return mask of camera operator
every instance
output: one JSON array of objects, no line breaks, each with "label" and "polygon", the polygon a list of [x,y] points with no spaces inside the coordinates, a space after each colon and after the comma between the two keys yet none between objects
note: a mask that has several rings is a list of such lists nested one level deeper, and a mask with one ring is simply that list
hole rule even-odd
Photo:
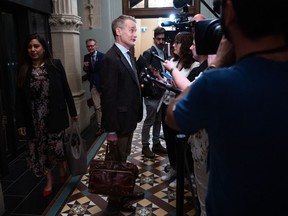
[{"label": "camera operator", "polygon": [[[146,157],[150,158],[154,158],[156,153],[167,153],[167,149],[162,146],[160,142],[161,120],[161,112],[160,107],[162,102],[162,98],[165,90],[156,85],[152,81],[146,80],[146,81],[141,79],[142,76],[140,76],[140,80],[142,89],[142,94],[146,108],[146,117],[143,123],[142,130],[142,154]],[[159,27],[154,29],[153,45],[143,53],[143,57],[145,58],[148,69],[151,73],[150,76],[154,78],[154,73],[158,73],[163,72],[164,68],[160,60],[152,55],[155,53],[163,59],[167,59],[168,56],[164,49],[165,45],[165,35],[166,29]],[[150,134],[150,130],[152,126],[152,143],[153,141],[152,152],[149,146]],[[143,70],[143,67],[141,67],[141,59],[137,60],[138,70]]]},{"label": "camera operator", "polygon": [[[286,27],[288,23],[288,19],[267,19],[267,13],[270,18],[286,12],[285,1],[277,1],[272,4],[267,1],[221,0],[221,25],[224,35],[212,66],[214,68],[202,74],[193,84],[177,97],[175,101],[170,104],[167,110],[167,124],[175,129],[192,134],[202,128],[206,128],[209,136],[209,156],[208,161],[209,179],[206,206],[207,215],[235,216],[250,215],[287,215],[286,209],[288,186],[288,176],[285,170],[288,163],[287,127],[288,123],[288,103],[287,99],[288,91],[288,31]],[[231,61],[231,53],[236,55],[236,62]],[[233,63],[228,68],[227,65]]]}]

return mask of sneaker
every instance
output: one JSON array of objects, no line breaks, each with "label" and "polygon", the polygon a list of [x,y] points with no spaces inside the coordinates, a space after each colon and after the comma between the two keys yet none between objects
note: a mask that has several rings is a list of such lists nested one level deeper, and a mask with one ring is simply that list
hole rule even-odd
[{"label": "sneaker", "polygon": [[176,177],[176,171],[175,170],[171,168],[169,171],[170,172],[164,173],[166,174],[162,176],[161,179],[163,181],[167,181],[171,180],[171,179]]},{"label": "sneaker", "polygon": [[170,183],[169,186],[170,188],[175,189],[176,189],[177,185],[177,180],[176,179]]},{"label": "sneaker", "polygon": [[[176,179],[170,183],[169,186],[170,188],[175,189],[176,189],[177,185],[177,180]],[[184,186],[190,185],[189,184],[189,182],[185,177],[184,182]]]}]

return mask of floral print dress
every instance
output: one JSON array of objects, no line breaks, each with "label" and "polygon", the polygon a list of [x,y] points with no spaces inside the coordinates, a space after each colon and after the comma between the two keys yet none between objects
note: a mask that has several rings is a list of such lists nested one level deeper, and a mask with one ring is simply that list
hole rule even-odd
[{"label": "floral print dress", "polygon": [[46,121],[49,111],[49,81],[47,72],[44,66],[38,67],[32,69],[32,74],[30,84],[31,91],[32,111],[32,116],[34,125],[35,133],[35,138],[28,140],[28,144],[27,161],[28,167],[37,177],[41,177],[47,173],[47,171],[52,169],[56,165],[59,160],[64,160],[64,151],[63,147],[64,135],[64,130],[59,133],[49,133],[46,125]]}]

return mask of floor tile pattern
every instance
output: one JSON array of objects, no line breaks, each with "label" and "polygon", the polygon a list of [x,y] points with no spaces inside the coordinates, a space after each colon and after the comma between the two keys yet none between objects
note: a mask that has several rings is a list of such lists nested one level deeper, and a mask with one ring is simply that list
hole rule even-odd
[{"label": "floor tile pattern", "polygon": [[[59,213],[59,216],[87,216],[113,215],[126,216],[130,215],[143,216],[154,216],[176,215],[176,191],[169,188],[169,182],[162,182],[161,177],[165,172],[164,170],[168,162],[167,155],[158,155],[153,159],[144,158],[141,153],[142,149],[141,140],[141,130],[142,124],[139,124],[134,134],[131,154],[128,159],[128,161],[132,162],[138,166],[139,170],[139,177],[136,182],[135,190],[144,192],[145,196],[143,199],[131,201],[131,204],[136,207],[136,211],[132,213],[106,211],[107,201],[107,196],[104,196],[96,194],[92,194],[88,192],[88,185],[89,173],[83,175],[81,179],[72,193],[65,203]],[[194,216],[195,214],[191,200],[191,195],[190,191],[185,189],[184,194],[184,204],[183,208],[185,215]],[[106,144],[105,141],[93,159],[103,159],[105,156],[105,148]],[[165,146],[164,142],[161,144]]]}]

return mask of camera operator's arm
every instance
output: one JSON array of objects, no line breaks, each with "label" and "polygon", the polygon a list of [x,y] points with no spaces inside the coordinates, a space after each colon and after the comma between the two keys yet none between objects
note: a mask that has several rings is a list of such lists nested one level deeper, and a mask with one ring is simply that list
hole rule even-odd
[{"label": "camera operator's arm", "polygon": [[231,65],[236,62],[235,61],[236,57],[235,56],[234,46],[223,36],[221,40],[216,54],[214,58],[213,57],[210,63],[209,61],[209,65],[208,68],[215,68],[226,67]]},{"label": "camera operator's arm", "polygon": [[186,87],[190,85],[191,82],[184,76],[181,73],[177,68],[174,68],[174,65],[171,61],[165,60],[165,62],[163,62],[163,66],[165,67],[167,71],[169,71],[173,78],[175,84],[178,88],[182,90],[186,89]]}]

